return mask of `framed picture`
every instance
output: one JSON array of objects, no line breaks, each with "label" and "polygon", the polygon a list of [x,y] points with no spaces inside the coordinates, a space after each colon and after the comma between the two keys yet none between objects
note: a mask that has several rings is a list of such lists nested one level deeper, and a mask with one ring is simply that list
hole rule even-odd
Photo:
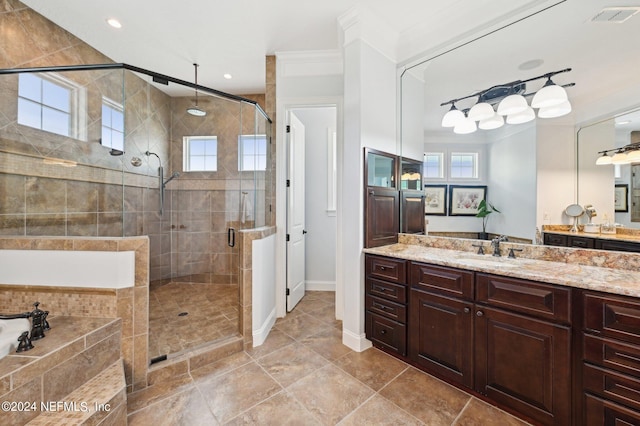
[{"label": "framed picture", "polygon": [[445,185],[424,185],[425,201],[425,214],[430,215],[446,215],[446,210],[447,202],[446,204],[447,186]]},{"label": "framed picture", "polygon": [[628,184],[616,184],[614,192],[615,196],[614,200],[615,212],[629,212],[628,205]]},{"label": "framed picture", "polygon": [[486,196],[487,186],[472,186],[450,185],[449,188],[449,215],[454,216],[458,215],[467,216],[475,216],[478,211],[479,204]]}]

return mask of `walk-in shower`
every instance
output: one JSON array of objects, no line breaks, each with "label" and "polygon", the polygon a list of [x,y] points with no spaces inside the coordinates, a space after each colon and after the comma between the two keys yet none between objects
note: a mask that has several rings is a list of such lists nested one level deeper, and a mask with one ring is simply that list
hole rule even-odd
[{"label": "walk-in shower", "polygon": [[[149,239],[149,358],[169,356],[239,332],[238,279],[240,272],[238,248],[227,245],[229,229],[242,230],[274,224],[270,206],[275,192],[270,147],[270,122],[260,105],[265,95],[255,95],[250,99],[224,93],[192,83],[124,64],[89,65],[0,70],[0,233],[6,235],[108,237],[147,235]],[[198,106],[209,113],[205,116],[193,116],[188,113],[194,89],[198,94]],[[34,95],[32,82],[50,92]]]}]

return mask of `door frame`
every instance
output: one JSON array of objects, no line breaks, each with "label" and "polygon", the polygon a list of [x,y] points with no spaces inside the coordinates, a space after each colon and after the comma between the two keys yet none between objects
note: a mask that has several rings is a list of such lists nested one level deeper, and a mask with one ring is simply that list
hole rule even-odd
[{"label": "door frame", "polygon": [[[287,115],[289,110],[309,108],[336,107],[336,130],[337,174],[336,188],[337,194],[337,218],[340,222],[340,203],[342,172],[343,119],[342,102],[342,97],[311,97],[309,98],[291,98],[277,99],[276,106],[276,222],[276,316],[281,318],[286,316],[286,294],[287,248],[286,244],[287,216],[287,194],[286,181],[288,173],[287,133],[286,135]],[[336,319],[342,319],[344,307],[344,290],[341,278],[342,264],[341,256],[336,251]],[[336,234],[337,250],[340,246],[340,233]]]}]

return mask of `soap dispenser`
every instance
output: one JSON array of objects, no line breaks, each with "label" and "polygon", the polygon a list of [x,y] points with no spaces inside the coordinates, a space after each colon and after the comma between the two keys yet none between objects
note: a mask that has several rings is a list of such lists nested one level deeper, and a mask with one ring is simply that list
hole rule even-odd
[{"label": "soap dispenser", "polygon": [[615,234],[616,232],[615,224],[609,220],[608,215],[604,214],[603,218],[603,222],[601,226],[601,233],[604,234]]}]

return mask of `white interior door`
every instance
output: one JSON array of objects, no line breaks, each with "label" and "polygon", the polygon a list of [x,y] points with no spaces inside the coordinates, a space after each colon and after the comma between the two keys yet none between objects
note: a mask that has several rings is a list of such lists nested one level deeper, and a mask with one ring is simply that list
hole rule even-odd
[{"label": "white interior door", "polygon": [[287,230],[287,313],[292,310],[305,294],[305,161],[305,127],[292,111],[288,111],[288,157]]}]

